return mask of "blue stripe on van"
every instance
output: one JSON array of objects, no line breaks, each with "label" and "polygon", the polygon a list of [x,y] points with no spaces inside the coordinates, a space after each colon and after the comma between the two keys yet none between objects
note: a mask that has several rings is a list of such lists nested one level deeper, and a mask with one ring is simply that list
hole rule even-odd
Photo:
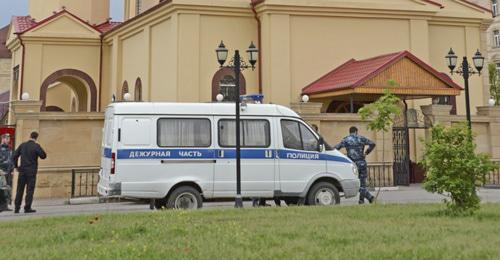
[{"label": "blue stripe on van", "polygon": [[111,158],[112,156],[112,152],[111,148],[104,148],[102,153],[103,157],[107,158]]},{"label": "blue stripe on van", "polygon": [[215,154],[213,149],[127,149],[125,150],[118,150],[117,157],[119,159],[214,159]]},{"label": "blue stripe on van", "polygon": [[279,158],[283,159],[302,160],[319,160],[334,161],[341,162],[350,163],[352,162],[348,159],[343,157],[325,154],[323,154],[315,152],[306,152],[291,150],[279,150],[278,155],[279,153]]},{"label": "blue stripe on van", "polygon": [[[242,149],[240,154],[242,159],[273,159],[277,156],[276,155],[275,151],[270,149]],[[229,159],[236,158],[236,150],[234,149],[224,149],[220,150],[217,150],[217,158],[224,158]]]},{"label": "blue stripe on van", "polygon": [[[125,149],[123,150],[118,150],[117,159],[215,159],[219,158],[232,159],[236,157],[236,149]],[[319,160],[334,161],[346,163],[352,163],[349,159],[343,157],[318,153],[316,152],[306,152],[291,150],[279,150],[277,151],[269,149],[241,149],[241,159],[274,159],[278,154],[278,158],[296,160]],[[105,147],[104,152],[105,157],[110,158],[111,156],[111,149]]]}]

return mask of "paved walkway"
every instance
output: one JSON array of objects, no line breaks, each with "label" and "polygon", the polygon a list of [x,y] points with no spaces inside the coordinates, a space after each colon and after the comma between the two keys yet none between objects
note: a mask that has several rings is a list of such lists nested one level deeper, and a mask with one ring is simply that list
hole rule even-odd
[{"label": "paved walkway", "polygon": [[[68,205],[66,200],[39,200],[35,201],[33,206],[38,212],[34,214],[23,214],[25,213],[15,214],[12,212],[0,212],[0,221],[5,221],[22,219],[37,218],[49,216],[57,216],[87,214],[99,214],[113,212],[142,212],[149,211],[149,204],[143,204],[129,201],[123,202],[77,205]],[[378,198],[378,203],[388,204],[389,203],[437,203],[441,202],[444,196],[429,193],[424,190],[418,185],[413,185],[409,187],[399,187],[395,190],[385,191],[381,191]],[[483,202],[491,202],[500,203],[500,189],[480,189],[479,194]],[[205,203],[203,208],[228,208],[233,207],[234,202],[216,202],[212,203]],[[341,199],[341,204],[346,205],[357,205],[357,198]],[[251,202],[245,202],[244,207],[251,207]],[[267,203],[273,204],[271,200]]]}]

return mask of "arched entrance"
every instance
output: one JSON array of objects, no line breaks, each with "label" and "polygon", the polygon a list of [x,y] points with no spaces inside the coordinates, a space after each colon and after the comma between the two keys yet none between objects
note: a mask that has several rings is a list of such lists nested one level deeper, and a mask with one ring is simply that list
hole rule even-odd
[{"label": "arched entrance", "polygon": [[[78,107],[78,111],[97,111],[97,88],[92,78],[84,72],[73,69],[64,69],[55,72],[48,76],[43,82],[40,89],[40,99],[42,102],[41,111],[47,111],[47,104],[49,88],[58,87],[62,88],[67,87],[72,91],[71,95],[77,99]],[[72,98],[68,98],[68,103],[72,102]],[[56,100],[58,98],[50,98],[52,99]],[[51,106],[55,106],[52,103]]]},{"label": "arched entrance", "polygon": [[[216,97],[219,93],[224,95],[224,101],[234,101],[238,98],[236,94],[235,75],[233,69],[229,68],[223,68],[216,72],[212,80],[212,101],[216,101]],[[244,95],[246,92],[246,81],[242,73],[239,78],[240,84],[240,95]]]}]

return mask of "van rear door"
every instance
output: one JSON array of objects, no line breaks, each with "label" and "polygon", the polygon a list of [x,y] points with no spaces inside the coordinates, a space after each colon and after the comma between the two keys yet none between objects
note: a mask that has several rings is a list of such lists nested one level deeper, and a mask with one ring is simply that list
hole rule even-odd
[{"label": "van rear door", "polygon": [[99,184],[99,192],[103,195],[109,195],[104,191],[108,191],[110,182],[113,182],[111,174],[114,162],[113,161],[113,149],[115,142],[114,138],[115,134],[115,122],[113,106],[106,109],[104,124],[102,132],[101,153],[101,164]]}]

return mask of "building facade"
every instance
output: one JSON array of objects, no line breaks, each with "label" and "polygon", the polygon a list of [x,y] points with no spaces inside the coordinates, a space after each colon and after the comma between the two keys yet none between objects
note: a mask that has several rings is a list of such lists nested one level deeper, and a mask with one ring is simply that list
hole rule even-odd
[{"label": "building facade", "polygon": [[[234,75],[231,70],[220,68],[214,52],[222,39],[232,55],[237,48],[243,53],[253,41],[260,50],[257,69],[244,71],[240,79],[243,93],[264,93],[265,102],[289,106],[301,100],[304,88],[351,59],[364,60],[390,53],[407,52],[435,71],[433,80],[452,81],[462,85],[461,77],[457,75],[445,78],[435,73],[448,72],[444,57],[452,46],[457,55],[472,57],[477,50],[487,53],[487,29],[492,21],[490,9],[466,0],[392,0],[382,1],[360,0],[343,1],[337,0],[164,0],[125,0],[125,20],[122,24],[108,20],[109,2],[100,0],[85,1],[75,0],[30,0],[30,16],[13,17],[6,44],[12,53],[11,71],[19,73],[18,80],[13,80],[11,90],[12,110],[17,111],[10,116],[10,123],[18,125],[18,141],[26,138],[30,131],[36,129],[42,133],[40,141],[48,146],[49,159],[40,164],[47,175],[61,173],[76,167],[97,166],[99,162],[100,130],[102,126],[102,113],[112,100],[122,100],[126,92],[136,101],[212,102],[218,93],[230,93],[234,85]],[[471,77],[471,103],[473,107],[486,105],[489,98],[487,75]],[[338,111],[336,100],[330,96],[316,96],[310,100],[320,104],[323,112]],[[463,115],[465,110],[463,92],[457,90],[456,109],[458,115]],[[433,103],[430,98],[410,101],[408,106],[416,108]],[[24,92],[29,100],[20,101]],[[419,136],[414,134],[412,139],[415,144]],[[372,160],[381,160],[376,153]]]}]

